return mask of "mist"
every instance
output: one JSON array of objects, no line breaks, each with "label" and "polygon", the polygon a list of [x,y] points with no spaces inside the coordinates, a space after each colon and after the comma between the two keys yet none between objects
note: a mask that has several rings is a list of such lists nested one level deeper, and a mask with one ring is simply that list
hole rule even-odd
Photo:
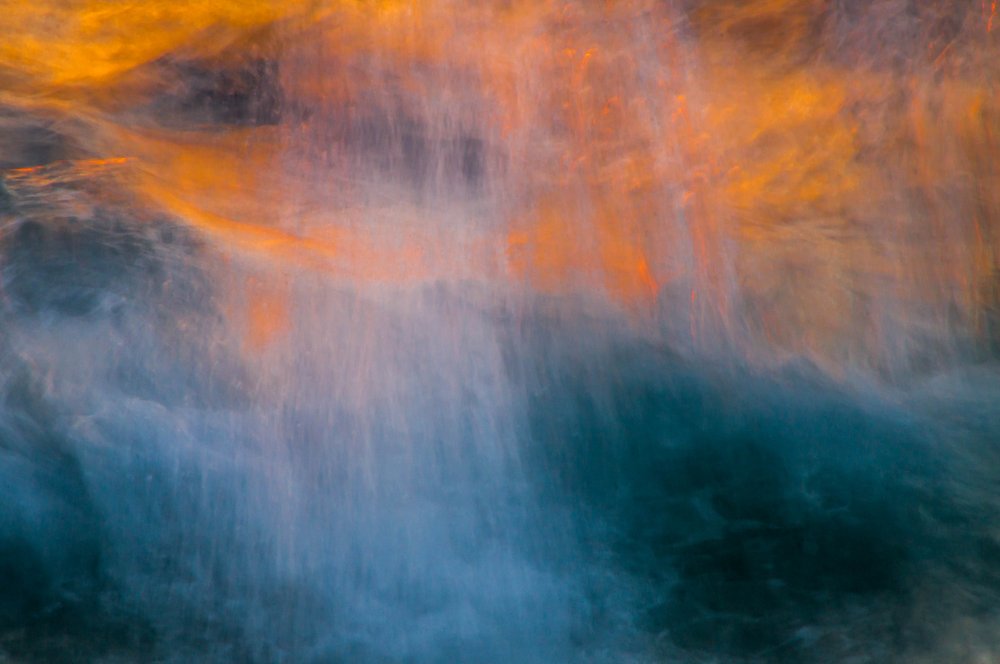
[{"label": "mist", "polygon": [[0,660],[16,662],[989,662],[1000,658],[1000,261],[996,9],[990,2],[804,0],[552,2],[174,1],[44,0],[0,3],[0,265]]}]

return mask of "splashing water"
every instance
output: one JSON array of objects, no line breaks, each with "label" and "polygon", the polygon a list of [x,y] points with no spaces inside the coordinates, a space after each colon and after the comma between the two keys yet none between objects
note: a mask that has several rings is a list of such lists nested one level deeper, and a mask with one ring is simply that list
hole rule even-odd
[{"label": "splashing water", "polygon": [[41,0],[0,3],[0,276],[0,658],[14,661],[491,662],[987,662],[1000,657],[1000,449],[1000,219],[995,9],[989,3],[821,0],[546,2],[361,1],[141,2]]}]

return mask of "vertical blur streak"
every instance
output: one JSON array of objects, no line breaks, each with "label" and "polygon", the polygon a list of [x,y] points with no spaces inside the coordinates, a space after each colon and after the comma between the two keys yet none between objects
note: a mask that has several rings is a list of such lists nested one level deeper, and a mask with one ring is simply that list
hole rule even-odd
[{"label": "vertical blur streak", "polygon": [[[54,652],[6,637],[22,613],[47,626],[91,594],[109,617],[106,639],[166,661],[798,661],[849,660],[860,624],[872,622],[871,657],[945,657],[960,635],[917,653],[931,595],[956,577],[976,591],[950,597],[953,620],[929,623],[986,634],[998,623],[986,609],[1000,584],[976,565],[932,567],[935,552],[998,558],[992,525],[953,545],[954,524],[988,522],[1000,512],[989,482],[991,447],[936,442],[983,441],[995,432],[993,391],[968,396],[960,371],[992,372],[1000,353],[1000,66],[994,0],[0,0],[0,422],[0,479],[13,487],[0,514],[0,572],[26,579],[44,567],[53,581],[12,601],[0,592],[0,649],[43,660]],[[937,485],[933,455],[951,447],[963,481]],[[944,495],[959,516],[920,503]],[[75,617],[77,633],[98,633],[91,617]]]}]

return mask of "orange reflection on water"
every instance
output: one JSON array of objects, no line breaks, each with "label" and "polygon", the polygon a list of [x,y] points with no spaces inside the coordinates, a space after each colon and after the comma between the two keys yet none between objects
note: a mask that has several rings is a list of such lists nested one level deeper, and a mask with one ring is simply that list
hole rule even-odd
[{"label": "orange reflection on water", "polygon": [[[617,304],[640,319],[678,295],[695,338],[714,331],[760,356],[807,354],[830,366],[859,363],[883,367],[892,353],[913,354],[918,346],[943,348],[965,334],[988,344],[997,334],[1000,203],[997,192],[997,50],[991,34],[996,4],[926,2],[907,14],[882,1],[847,9],[823,0],[769,0],[669,3],[638,0],[599,2],[364,2],[120,2],[80,0],[7,4],[0,63],[6,106],[45,116],[69,133],[88,162],[128,157],[133,176],[122,182],[150,205],[170,212],[228,245],[364,284],[464,279],[562,295],[584,292]],[[252,345],[276,333],[266,325],[250,322]],[[222,117],[211,110],[239,102],[248,108]]]}]

